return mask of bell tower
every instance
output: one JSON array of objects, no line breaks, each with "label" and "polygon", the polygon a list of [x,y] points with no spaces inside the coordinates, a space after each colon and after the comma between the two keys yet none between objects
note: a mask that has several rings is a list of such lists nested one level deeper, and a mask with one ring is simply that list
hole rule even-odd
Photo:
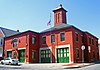
[{"label": "bell tower", "polygon": [[67,23],[66,19],[67,21],[66,16],[66,12],[67,12],[62,6],[62,4],[60,4],[60,6],[54,10],[53,9],[54,15],[54,26],[57,26],[61,24],[67,24]]}]

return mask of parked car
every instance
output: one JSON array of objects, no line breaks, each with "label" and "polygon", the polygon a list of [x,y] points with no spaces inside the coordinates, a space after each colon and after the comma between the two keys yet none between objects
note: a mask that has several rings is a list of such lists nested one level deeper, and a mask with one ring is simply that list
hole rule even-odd
[{"label": "parked car", "polygon": [[1,60],[1,64],[10,64],[8,65],[14,64],[18,65],[19,62],[18,59],[8,58],[3,59],[5,60]]}]

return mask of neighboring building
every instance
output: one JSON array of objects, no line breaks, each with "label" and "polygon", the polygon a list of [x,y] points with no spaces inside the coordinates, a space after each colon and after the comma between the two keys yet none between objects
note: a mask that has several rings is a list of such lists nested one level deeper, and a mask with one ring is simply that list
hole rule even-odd
[{"label": "neighboring building", "polygon": [[39,60],[38,61],[39,55],[39,50],[38,52],[39,48],[39,43],[38,45],[39,42],[38,33],[31,31],[27,31],[25,32],[19,33],[5,38],[5,49],[6,53],[5,51],[5,57],[10,57],[19,59],[20,62],[38,62]]},{"label": "neighboring building", "polygon": [[[83,58],[85,62],[91,62],[99,59],[98,41],[98,38],[88,32],[81,31],[81,30],[72,25],[67,24],[67,20],[66,13],[67,12],[60,4],[60,7],[55,10],[53,10],[54,14],[54,27],[47,29],[39,33],[32,31],[28,31],[17,34],[11,36],[5,37],[5,51],[7,51],[3,54],[5,54],[5,58],[8,57],[18,58],[20,62],[35,63],[35,62],[48,63],[66,63],[72,63],[81,62],[83,61],[82,57]],[[80,48],[82,47],[85,46],[84,51]],[[84,57],[81,56],[83,51],[84,56]]]},{"label": "neighboring building", "polygon": [[0,28],[0,59],[4,58],[3,57],[3,53],[4,41],[4,37],[7,37],[17,33],[19,32],[12,30],[1,27]]}]

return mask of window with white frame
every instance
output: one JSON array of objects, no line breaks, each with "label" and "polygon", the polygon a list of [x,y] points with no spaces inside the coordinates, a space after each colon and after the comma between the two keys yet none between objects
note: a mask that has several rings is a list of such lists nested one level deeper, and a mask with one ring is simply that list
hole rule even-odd
[{"label": "window with white frame", "polygon": [[32,44],[35,44],[36,40],[36,37],[32,37]]},{"label": "window with white frame", "polygon": [[32,51],[32,59],[35,59],[36,57],[36,51]]},{"label": "window with white frame", "polygon": [[46,36],[43,36],[42,39],[42,43],[45,44],[46,44]]},{"label": "window with white frame", "polygon": [[55,41],[55,35],[53,33],[51,36],[51,43],[54,43]]},{"label": "window with white frame", "polygon": [[60,39],[61,41],[65,41],[65,33],[60,33]]}]

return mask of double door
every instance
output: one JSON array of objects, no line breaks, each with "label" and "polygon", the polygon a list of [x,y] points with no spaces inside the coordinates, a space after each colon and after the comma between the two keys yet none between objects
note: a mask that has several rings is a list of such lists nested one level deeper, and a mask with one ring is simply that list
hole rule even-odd
[{"label": "double door", "polygon": [[44,63],[50,63],[51,59],[50,52],[49,48],[48,50],[41,50],[41,62]]},{"label": "double door", "polygon": [[69,48],[68,47],[66,48],[58,48],[57,51],[57,62],[60,63],[69,63]]}]

